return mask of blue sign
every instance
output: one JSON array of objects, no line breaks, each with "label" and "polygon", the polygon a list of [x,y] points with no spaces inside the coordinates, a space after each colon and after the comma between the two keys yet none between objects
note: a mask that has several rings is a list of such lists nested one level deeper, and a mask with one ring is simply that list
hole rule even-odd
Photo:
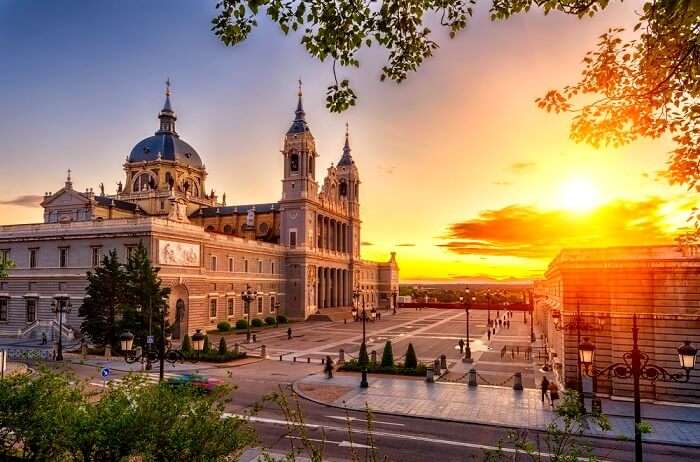
[{"label": "blue sign", "polygon": [[109,370],[111,369],[104,367],[106,368],[102,368],[100,373],[103,379],[107,379],[109,376],[111,371]]}]

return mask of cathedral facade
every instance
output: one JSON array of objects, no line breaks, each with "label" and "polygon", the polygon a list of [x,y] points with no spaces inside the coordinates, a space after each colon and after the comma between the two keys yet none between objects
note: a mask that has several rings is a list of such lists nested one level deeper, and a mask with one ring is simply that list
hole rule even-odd
[{"label": "cathedral facade", "polygon": [[[169,84],[156,133],[136,144],[124,162],[125,181],[118,183],[116,194],[106,195],[102,184],[99,191],[74,189],[70,171],[63,187],[56,193],[46,193],[41,204],[44,210],[44,223],[0,226],[0,259],[8,259],[16,263],[6,280],[0,281],[0,335],[33,337],[58,328],[57,303],[73,309],[62,318],[65,336],[79,332],[80,318],[76,315],[85,295],[86,272],[100,264],[102,257],[113,248],[124,263],[138,243],[145,245],[166,287],[171,288],[169,316],[175,339],[198,329],[213,329],[218,322],[282,315],[301,321],[315,315],[330,318],[346,316],[353,304],[353,292],[358,290],[367,308],[389,309],[394,302],[393,296],[398,290],[398,267],[393,252],[386,262],[364,261],[360,253],[360,176],[351,152],[348,131],[338,164],[331,164],[322,181],[316,180],[319,155],[304,112],[300,88],[294,119],[285,136],[280,160],[283,164],[282,193],[279,202],[227,206],[225,194],[219,198],[212,189],[208,194],[206,166],[195,149],[179,137],[176,128],[177,117],[171,105]],[[249,285],[261,294],[246,314],[240,294]]]}]

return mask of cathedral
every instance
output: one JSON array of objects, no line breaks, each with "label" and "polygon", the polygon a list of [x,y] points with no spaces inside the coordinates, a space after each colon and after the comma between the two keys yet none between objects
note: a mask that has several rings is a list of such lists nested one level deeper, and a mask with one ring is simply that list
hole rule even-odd
[{"label": "cathedral", "polygon": [[[83,191],[75,188],[69,171],[64,186],[55,193],[45,193],[41,206],[44,210],[44,223],[0,226],[0,258],[16,263],[7,279],[0,281],[0,335],[32,338],[61,327],[64,335],[71,337],[79,332],[80,320],[77,314],[85,294],[86,272],[100,264],[103,256],[114,249],[124,263],[140,242],[147,248],[165,286],[171,288],[169,317],[175,339],[199,329],[213,329],[221,320],[233,323],[240,318],[262,318],[282,314],[291,319],[343,319],[351,310],[355,290],[367,308],[388,309],[393,305],[398,288],[398,269],[394,252],[385,263],[361,260],[360,173],[353,158],[347,129],[340,159],[326,170],[325,179],[317,180],[319,154],[304,111],[300,84],[294,119],[286,133],[279,161],[283,163],[282,192],[279,202],[228,206],[225,194],[220,197],[207,188],[207,170],[199,153],[178,134],[168,81],[163,109],[158,113],[159,127],[155,134],[135,144],[123,166],[125,175],[114,195],[107,195],[103,184],[96,193],[91,187]],[[240,294],[249,285],[260,294],[246,314]],[[55,313],[57,304],[66,308],[60,323]]]}]

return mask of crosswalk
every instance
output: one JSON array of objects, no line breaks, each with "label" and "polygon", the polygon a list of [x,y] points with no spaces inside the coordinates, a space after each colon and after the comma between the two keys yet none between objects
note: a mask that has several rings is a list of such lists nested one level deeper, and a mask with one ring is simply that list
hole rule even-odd
[{"label": "crosswalk", "polygon": [[[102,381],[93,381],[89,382],[89,385],[100,387],[104,388],[113,385],[118,385],[124,382],[124,379],[128,376],[122,376],[124,377],[110,379]],[[140,374],[131,374],[134,376],[138,376],[144,379],[148,383],[159,383],[159,373],[148,374],[142,373]],[[166,380],[179,377],[180,374],[166,372],[164,375],[164,380]]]}]

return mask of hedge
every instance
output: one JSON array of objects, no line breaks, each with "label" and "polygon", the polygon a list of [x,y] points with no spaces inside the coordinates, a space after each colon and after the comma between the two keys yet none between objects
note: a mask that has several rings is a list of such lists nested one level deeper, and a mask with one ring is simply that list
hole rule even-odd
[{"label": "hedge", "polygon": [[265,318],[265,323],[268,325],[275,325],[276,323],[276,322],[275,318],[270,316]]},{"label": "hedge", "polygon": [[228,322],[226,321],[222,321],[217,324],[217,329],[221,332],[226,332],[231,330],[231,324]]},{"label": "hedge", "polygon": [[[398,363],[393,367],[382,367],[378,364],[369,364],[366,370],[370,373],[391,374],[396,375],[419,376],[426,376],[426,366],[419,363],[416,368],[405,368],[403,363]],[[357,359],[351,359],[340,366],[338,370],[352,372],[361,372],[362,368]]]},{"label": "hedge", "polygon": [[280,324],[286,324],[288,321],[287,317],[283,315],[278,315],[277,318],[277,322]]},{"label": "hedge", "polygon": [[258,318],[254,318],[251,322],[251,326],[254,327],[258,328],[263,326],[263,322],[262,320]]},{"label": "hedge", "polygon": [[247,356],[245,352],[241,352],[237,355],[232,351],[228,351],[224,354],[221,354],[217,351],[211,351],[207,353],[201,352],[200,351],[199,355],[195,352],[188,353],[182,352],[186,359],[197,359],[202,362],[206,362],[219,363],[245,358]]},{"label": "hedge", "polygon": [[247,329],[248,327],[248,323],[246,319],[240,319],[236,321],[236,326],[235,324],[236,329]]}]

